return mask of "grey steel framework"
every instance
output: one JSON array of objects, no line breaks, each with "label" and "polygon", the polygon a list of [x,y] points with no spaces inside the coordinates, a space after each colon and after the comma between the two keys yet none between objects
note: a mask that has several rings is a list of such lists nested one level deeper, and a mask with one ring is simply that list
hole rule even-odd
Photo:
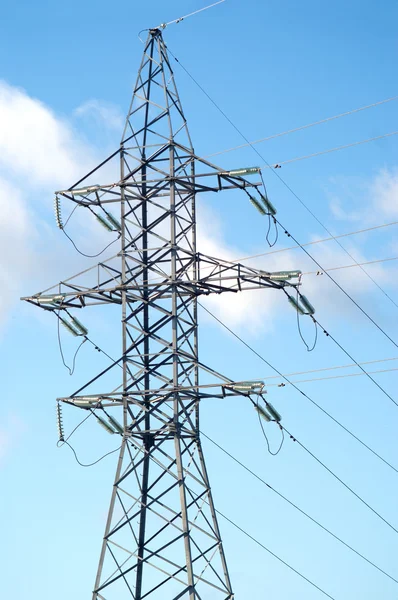
[{"label": "grey steel framework", "polygon": [[[80,205],[119,232],[121,244],[118,254],[45,292],[24,299],[54,313],[66,322],[79,309],[98,304],[116,304],[121,306],[123,350],[120,358],[69,397],[57,400],[97,414],[111,416],[110,426],[121,435],[121,446],[92,600],[150,599],[231,600],[233,595],[199,435],[199,404],[202,399],[241,394],[231,381],[200,362],[198,356],[197,298],[202,295],[238,292],[255,288],[282,288],[290,283],[273,280],[269,273],[201,254],[196,249],[195,197],[197,193],[250,188],[255,193],[259,185],[217,167],[195,155],[161,31],[155,28],[149,32],[119,150],[69,189],[57,192],[57,197]],[[122,367],[123,383],[110,391],[100,392],[95,388],[100,378],[114,374],[115,381]],[[120,169],[115,182],[102,185],[92,183],[103,173],[109,175],[116,160]],[[120,222],[108,211],[113,207],[120,208]],[[206,374],[206,385],[199,385],[199,373],[202,369]],[[119,411],[124,424],[119,429],[114,416]]]}]

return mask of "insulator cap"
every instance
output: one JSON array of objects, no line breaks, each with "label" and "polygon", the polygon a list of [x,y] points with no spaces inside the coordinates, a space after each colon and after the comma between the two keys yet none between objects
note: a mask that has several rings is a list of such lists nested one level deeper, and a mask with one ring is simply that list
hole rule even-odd
[{"label": "insulator cap", "polygon": [[115,433],[115,430],[102,418],[98,416],[97,417],[97,421],[108,433],[113,434]]},{"label": "insulator cap", "polygon": [[281,416],[275,408],[268,402],[266,402],[266,406],[268,411],[275,420],[275,421],[279,423],[280,422],[282,418]]},{"label": "insulator cap", "polygon": [[82,335],[87,335],[88,333],[88,329],[75,317],[71,317],[72,324],[80,331]]},{"label": "insulator cap", "polygon": [[55,196],[54,201],[54,208],[56,223],[58,228],[62,230],[63,229],[63,225],[61,211],[61,204],[60,200],[58,196]]},{"label": "insulator cap", "polygon": [[273,205],[269,200],[268,197],[260,193],[260,196],[263,203],[266,209],[267,213],[271,215],[271,216],[275,216],[277,212],[276,208]]},{"label": "insulator cap", "polygon": [[107,220],[100,215],[96,214],[95,215],[96,218],[102,226],[109,231],[113,231],[113,229],[112,227]]},{"label": "insulator cap", "polygon": [[271,420],[271,418],[265,410],[261,406],[257,405],[254,407],[256,411],[257,411],[261,418],[263,418],[266,422],[270,422]]},{"label": "insulator cap", "polygon": [[263,207],[257,199],[250,195],[249,196],[250,200],[253,205],[258,211],[260,214],[265,215],[266,215],[266,212]]},{"label": "insulator cap", "polygon": [[61,405],[58,401],[56,406],[57,426],[59,438],[59,441],[64,441],[64,432],[62,418],[62,409]]},{"label": "insulator cap", "polygon": [[73,336],[77,336],[81,335],[73,326],[73,325],[61,317],[59,317],[60,320],[63,325]]},{"label": "insulator cap", "polygon": [[109,421],[114,428],[118,433],[123,434],[124,432],[124,430],[120,423],[116,420],[113,416],[109,415],[108,418]]},{"label": "insulator cap", "polygon": [[109,221],[113,226],[115,230],[120,231],[121,229],[121,225],[119,221],[110,213],[107,211],[105,211],[106,214]]},{"label": "insulator cap", "polygon": [[300,270],[294,270],[290,271],[283,271],[271,272],[268,277],[272,280],[282,280],[280,281],[288,280],[299,277],[302,273]]},{"label": "insulator cap", "polygon": [[247,168],[242,168],[228,171],[222,174],[233,176],[236,176],[249,175],[257,173],[261,171],[260,167],[249,167]]},{"label": "insulator cap", "polygon": [[306,296],[302,295],[300,295],[300,299],[301,303],[307,311],[307,314],[312,315],[315,313],[315,309],[313,306],[309,301]]}]

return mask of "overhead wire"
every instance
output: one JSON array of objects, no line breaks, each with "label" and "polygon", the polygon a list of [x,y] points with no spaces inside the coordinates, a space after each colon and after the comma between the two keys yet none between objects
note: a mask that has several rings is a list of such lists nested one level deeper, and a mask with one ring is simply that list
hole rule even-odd
[{"label": "overhead wire", "polygon": [[349,544],[326,527],[321,523],[306,512],[267,482],[260,476],[214,440],[202,431],[201,430],[201,435],[207,439],[233,461],[246,471],[266,487],[291,506],[343,545],[380,572],[396,583],[398,583],[398,580],[388,573]]},{"label": "overhead wire", "polygon": [[[326,367],[304,371],[289,373],[285,374],[287,377],[299,375],[303,375],[333,370],[347,368],[355,367],[357,363],[353,363],[345,365],[339,365],[330,367]],[[380,363],[398,360],[398,357],[391,357],[384,359],[378,359],[369,361],[361,362],[360,365],[367,365]],[[263,377],[263,379],[273,379],[280,378],[276,375],[267,376]]]},{"label": "overhead wire", "polygon": [[324,414],[354,439],[392,470],[398,474],[398,469],[389,462],[363,441],[349,429],[334,417],[293,382],[285,375],[284,375],[241,337],[237,334],[220,319],[202,304],[198,301],[198,305],[210,315],[217,322],[237,339],[247,348],[263,362],[267,365],[288,383],[294,387],[298,392],[315,406]]},{"label": "overhead wire", "polygon": [[390,399],[393,404],[398,407],[398,402],[377,382],[363,367],[359,362],[355,360],[351,354],[340,344],[334,336],[327,331],[313,315],[311,315],[311,319],[322,329],[323,333],[333,341],[356,365],[373,383],[386,397]]},{"label": "overhead wire", "polygon": [[272,254],[284,252],[300,248],[330,241],[340,238],[360,234],[395,225],[398,225],[398,221],[394,221],[392,222],[374,226],[367,228],[345,233],[330,237],[316,240],[302,244],[299,244],[285,248],[277,249],[263,253],[247,256],[239,258],[231,262],[236,262],[244,260],[248,260],[261,257],[270,255]]},{"label": "overhead wire", "polygon": [[396,100],[398,100],[398,96],[394,96],[365,106],[364,106],[329,117],[304,125],[275,134],[256,140],[217,152],[206,155],[205,158],[217,156],[230,152],[257,144],[300,131],[347,116]]},{"label": "overhead wire", "polygon": [[321,271],[315,271],[305,272],[301,275],[314,275],[312,274],[321,275],[326,271],[345,270],[343,269],[354,268],[360,266],[369,265],[394,261],[398,260],[398,257],[387,257],[389,258],[379,259],[349,265],[345,265],[336,267],[330,267]]},{"label": "overhead wire", "polygon": [[158,27],[164,29],[165,27],[175,23],[177,23],[177,24],[190,17],[207,10],[211,8],[224,2],[226,1],[224,0],[219,0],[210,5],[201,8],[188,14],[178,18],[169,22],[160,24]]},{"label": "overhead wire", "polygon": [[[213,99],[172,52],[168,49],[169,53],[180,66],[188,76],[222,115],[253,150],[264,162],[266,166],[272,167],[256,148],[252,145],[248,139],[223,110]],[[279,174],[276,169],[272,169],[273,173],[288,190],[302,205],[336,242],[340,247],[354,262],[358,264],[358,262],[333,235],[330,231]],[[327,272],[328,276],[364,314],[398,349],[398,345],[392,339],[374,320]],[[317,260],[291,235],[287,231],[276,218],[277,222],[287,235],[293,239],[319,267],[324,270]],[[366,275],[379,289],[385,293],[383,289],[367,272],[363,267],[360,267]],[[265,183],[262,176],[262,172],[260,171],[262,182],[265,190]]]},{"label": "overhead wire", "polygon": [[273,552],[257,539],[246,531],[245,529],[241,527],[234,521],[228,517],[218,509],[215,509],[215,512],[232,525],[247,537],[256,543],[260,547],[266,551],[300,577],[323,594],[324,595],[332,600],[335,600],[333,596],[332,596],[292,566]]},{"label": "overhead wire", "polygon": [[[394,372],[398,371],[398,368],[392,368],[388,369],[384,369],[373,371],[367,371],[366,373],[360,372],[362,373],[352,373],[340,375],[328,376],[323,377],[306,379],[302,380],[298,380],[289,383],[306,383],[316,381],[318,382],[321,381],[346,378],[353,377],[363,376],[367,374],[378,374],[385,373]],[[274,386],[277,387],[284,387],[286,384],[267,384],[266,382],[265,386],[268,387]]]},{"label": "overhead wire", "polygon": [[[398,581],[359,552],[325,527],[275,489],[266,482],[208,436],[201,431],[201,434],[208,439],[232,459],[279,496],[320,527],[345,546],[390,579],[397,583]],[[72,451],[76,460],[81,467],[91,467],[98,463],[108,456],[120,450],[120,446],[113,450],[105,454],[95,461],[91,463],[82,463],[79,459],[75,450],[68,441],[80,426],[95,413],[91,408],[89,414],[77,425],[63,442],[56,445],[68,445]],[[258,544],[293,571],[312,585],[324,593],[319,587],[300,573],[254,538],[220,511],[216,511],[223,517]],[[90,343],[94,346],[96,350],[102,352],[114,362],[112,358],[91,340],[89,338]],[[281,427],[281,430],[291,435],[286,429]],[[374,509],[372,510],[384,520]],[[348,486],[338,478],[347,488]],[[276,454],[280,451],[281,445]],[[300,442],[297,443],[304,447]],[[293,438],[297,441],[297,438]],[[305,448],[309,453],[309,450]]]},{"label": "overhead wire", "polygon": [[[361,306],[330,274],[310,252],[303,246],[297,240],[282,224],[274,215],[275,220],[287,236],[293,240],[303,251],[327,276],[340,290],[364,315],[394,346],[398,348],[398,345],[387,333]],[[343,246],[333,235],[332,237],[341,248],[354,262],[365,274],[382,292],[386,296],[395,304],[395,303],[385,291],[374,279]],[[319,221],[323,228],[331,235],[330,231],[313,215],[315,219]],[[261,176],[264,187],[265,185],[262,175]],[[303,205],[307,208],[305,204]]]},{"label": "overhead wire", "polygon": [[[205,437],[222,450],[236,462],[261,481],[270,489],[323,529],[333,537],[366,561],[383,574],[397,583],[398,581],[382,569],[329,530],[268,484],[237,459],[234,457],[205,434],[201,432]],[[72,431],[64,441],[57,443],[58,446],[66,444],[70,447],[78,464],[83,467],[91,467],[98,463],[108,456],[120,450],[120,446],[113,450],[105,454],[95,461],[91,463],[82,463],[79,459],[75,450],[68,441],[78,428],[91,416],[96,413],[90,408],[89,413]],[[280,561],[286,566],[319,590],[329,597],[331,597],[319,587],[296,570],[266,547],[225,515],[219,511],[216,511],[223,517]],[[90,339],[90,343],[94,346],[96,350],[102,352],[115,363],[113,359]],[[364,501],[363,501],[373,512],[388,524],[388,522]],[[332,473],[341,483],[356,495],[340,478]],[[290,437],[297,441],[284,427],[280,426],[282,432],[286,431]],[[270,453],[276,455],[280,450],[283,443],[283,438],[277,453],[273,453],[268,446]],[[263,429],[264,436],[268,443],[267,438]],[[302,446],[304,447],[301,442],[297,442]],[[325,468],[329,469],[321,463]],[[309,453],[309,450],[305,448]]]},{"label": "overhead wire", "polygon": [[386,519],[369,504],[356,492],[337,475],[324,463],[312,452],[283,426],[281,425],[285,431],[292,441],[296,443],[306,452],[319,464],[331,475],[338,481],[364,505],[380,519],[390,528],[396,533],[398,533],[398,529],[397,529]]},{"label": "overhead wire", "polygon": [[296,162],[305,160],[327,154],[350,148],[396,135],[398,134],[398,130],[370,138],[346,144],[309,154],[289,159],[283,161],[279,161],[273,164],[266,164],[261,167],[261,169],[272,169],[279,168],[284,165],[290,164]]}]

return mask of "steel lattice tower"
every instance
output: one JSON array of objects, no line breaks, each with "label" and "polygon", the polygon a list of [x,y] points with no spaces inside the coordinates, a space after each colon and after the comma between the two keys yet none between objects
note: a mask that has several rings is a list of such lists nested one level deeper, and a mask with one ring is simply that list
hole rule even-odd
[{"label": "steel lattice tower", "polygon": [[[84,336],[86,332],[74,315],[91,305],[107,303],[121,305],[122,353],[118,360],[73,394],[57,400],[110,418],[108,428],[121,436],[121,446],[92,600],[170,600],[231,600],[233,595],[199,435],[199,403],[203,399],[243,393],[227,378],[220,375],[199,361],[198,348],[197,298],[202,295],[237,292],[255,288],[282,288],[290,283],[278,280],[268,273],[198,253],[196,247],[195,195],[199,192],[219,192],[225,189],[256,190],[261,183],[251,183],[235,172],[226,172],[195,155],[161,31],[155,28],[149,32],[120,147],[116,152],[69,189],[57,192],[56,208],[58,223],[61,229],[60,200],[68,200],[95,214],[110,229],[119,231],[121,247],[116,255],[42,293],[24,299],[56,314],[71,329]],[[113,373],[118,380],[121,366],[124,380],[111,391],[100,391],[95,387],[103,375]],[[92,184],[115,161],[119,161],[120,177],[115,183]],[[199,373],[203,369],[210,384],[200,386]],[[120,209],[120,221],[109,212],[110,208]],[[124,423],[119,428],[115,416]]]}]

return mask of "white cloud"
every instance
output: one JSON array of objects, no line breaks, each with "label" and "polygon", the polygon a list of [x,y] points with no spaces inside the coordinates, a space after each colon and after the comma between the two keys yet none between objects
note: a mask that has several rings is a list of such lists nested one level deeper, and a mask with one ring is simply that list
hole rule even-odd
[{"label": "white cloud", "polygon": [[372,223],[381,223],[384,217],[393,218],[398,217],[398,169],[380,169],[375,175],[368,179],[360,179],[356,177],[335,177],[330,180],[329,187],[325,192],[331,197],[329,207],[334,218],[341,221],[361,223],[365,226]]},{"label": "white cloud", "polygon": [[[46,220],[53,217],[53,189],[69,185],[98,162],[94,151],[65,119],[59,117],[39,100],[29,97],[26,92],[0,81],[0,277],[2,284],[0,299],[0,325],[6,321],[10,308],[19,302],[19,296],[29,291],[24,287],[32,284],[36,274],[43,281],[43,272],[53,263],[59,265],[68,261],[60,237],[55,237],[56,229],[48,230]],[[52,248],[51,254],[44,250],[42,239],[43,232],[49,236]]]},{"label": "white cloud", "polygon": [[376,214],[380,212],[389,217],[394,218],[398,216],[398,170],[394,170],[382,169],[377,175],[372,182],[370,190],[371,197],[373,198],[373,204]]},{"label": "white cloud", "polygon": [[[303,273],[301,291],[318,310],[328,314],[339,315],[343,312],[353,314],[356,310],[350,302],[325,274],[319,276],[315,274],[319,269],[315,263],[299,249],[270,254],[246,260],[242,257],[242,250],[228,246],[224,241],[222,229],[214,214],[202,206],[199,210],[198,225],[198,246],[201,252],[220,258],[233,261],[239,258],[242,263],[254,268],[268,271],[291,270],[300,269]],[[227,294],[215,295],[201,299],[202,303],[230,326],[255,335],[260,335],[278,325],[276,319],[291,313],[291,309],[284,294],[278,290],[264,289]],[[362,263],[380,257],[360,250],[349,242],[344,240],[344,246],[354,259],[349,257],[335,242],[331,241],[311,247],[309,252],[325,269],[358,263]],[[375,285],[360,268],[354,267],[330,272],[331,276],[350,294],[359,301],[369,292],[377,292]],[[375,264],[364,267],[368,274],[382,286],[391,282],[391,273],[397,269],[392,265]],[[206,228],[201,228],[201,222],[206,223]],[[312,236],[312,240],[319,239],[319,236]],[[262,252],[267,252],[266,246]]]},{"label": "white cloud", "polygon": [[[17,303],[22,284],[35,287],[31,290],[24,289],[23,293],[38,291],[32,280],[45,275],[49,285],[87,266],[87,262],[71,250],[69,254],[65,250],[64,240],[55,227],[51,229],[46,221],[52,212],[52,189],[72,183],[104,157],[97,157],[95,149],[76,130],[71,121],[58,116],[40,101],[30,97],[22,90],[0,81],[0,275],[3,285],[0,303],[0,314],[3,322],[11,306]],[[289,309],[284,296],[275,290],[255,290],[234,294],[215,295],[205,300],[212,309],[230,325],[243,327],[247,330],[260,333],[272,327],[275,316]],[[222,225],[214,212],[200,201],[198,208],[198,251],[223,259],[233,260],[243,255],[242,249],[228,245],[224,240]],[[371,182],[361,183],[361,189],[367,189],[367,201],[360,214],[375,213],[375,207],[384,214],[394,215],[398,213],[398,172],[382,171]],[[111,240],[84,211],[72,235],[84,252],[93,253]],[[290,269],[314,270],[313,264],[296,251],[265,256],[247,263],[251,266],[270,271]],[[109,127],[119,126],[121,118],[116,108],[91,99],[76,110],[80,118],[89,115],[105,120]],[[339,304],[334,290],[325,296],[325,277],[304,277],[303,293],[308,292],[311,301],[332,307]],[[366,292],[372,284],[359,269],[346,270],[334,275],[342,284],[357,295]],[[349,258],[334,244],[321,244],[312,250],[323,265],[349,264]],[[381,284],[386,280],[386,271],[380,264],[368,268]],[[115,176],[107,166],[104,180],[114,181]],[[355,254],[357,261],[368,260],[365,252]],[[44,251],[51,245],[51,253]]]},{"label": "white cloud", "polygon": [[0,199],[1,203],[0,218],[0,279],[2,283],[2,292],[0,296],[0,323],[5,318],[11,305],[17,300],[19,284],[33,266],[32,246],[33,238],[31,223],[32,216],[23,199],[22,191],[17,188],[10,182],[0,178]]},{"label": "white cloud", "polygon": [[37,99],[29,97],[25,91],[11,86],[4,82],[0,82],[0,169],[10,177],[15,178],[18,183],[26,189],[30,186],[41,185],[54,187],[68,185],[81,173],[85,165],[95,165],[94,153],[84,140],[68,125],[67,121],[55,115],[50,109]]},{"label": "white cloud", "polygon": [[95,99],[91,99],[79,106],[74,112],[75,115],[79,117],[91,118],[96,122],[101,124],[111,129],[115,129],[121,133],[124,122],[124,116],[121,112],[118,106]]}]

